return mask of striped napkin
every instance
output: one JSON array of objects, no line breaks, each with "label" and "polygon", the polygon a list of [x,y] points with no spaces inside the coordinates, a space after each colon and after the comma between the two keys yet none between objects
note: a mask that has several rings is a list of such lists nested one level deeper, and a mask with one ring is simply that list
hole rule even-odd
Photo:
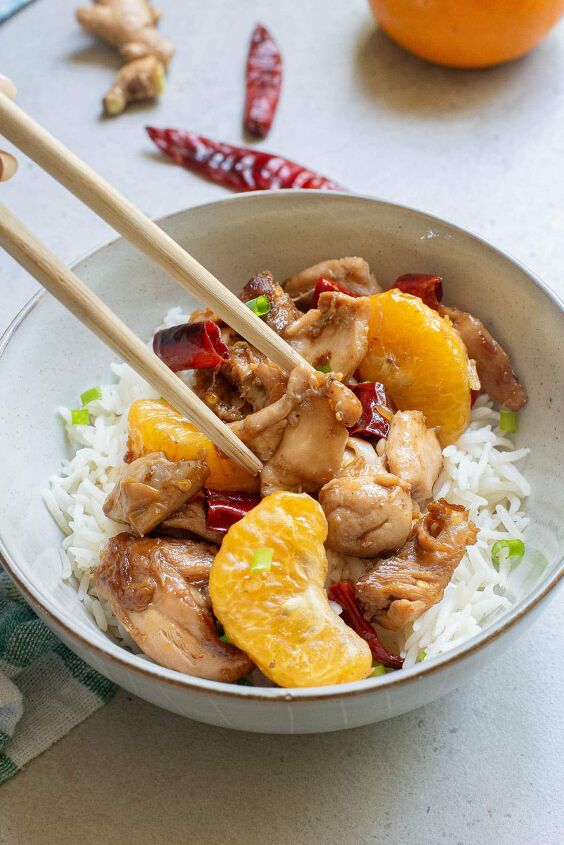
[{"label": "striped napkin", "polygon": [[116,689],[115,685],[89,667],[60,642],[57,638],[35,615],[23,600],[0,565],[0,784],[16,773],[27,763],[52,745],[111,699]]},{"label": "striped napkin", "polygon": [[2,22],[33,1],[34,0],[0,0],[0,24]]}]

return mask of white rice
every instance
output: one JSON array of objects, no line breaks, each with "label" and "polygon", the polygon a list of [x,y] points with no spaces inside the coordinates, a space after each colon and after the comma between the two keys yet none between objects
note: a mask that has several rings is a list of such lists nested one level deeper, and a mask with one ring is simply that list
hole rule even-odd
[{"label": "white rice", "polygon": [[[514,572],[510,562],[502,560],[498,572],[491,561],[491,549],[496,540],[526,538],[528,519],[524,511],[524,501],[530,493],[528,482],[515,465],[529,454],[529,449],[515,449],[513,442],[498,430],[499,416],[486,396],[480,396],[474,406],[470,425],[457,443],[444,449],[444,468],[434,488],[434,497],[465,506],[479,530],[477,544],[468,548],[445,591],[443,599],[417,619],[406,637],[396,642],[405,658],[404,669],[422,659],[426,660],[452,649],[476,634],[514,604],[530,586],[527,557]],[[114,383],[101,385],[102,398],[89,404],[91,426],[72,426],[70,409],[58,408],[74,451],[74,458],[63,462],[59,475],[49,478],[49,488],[42,493],[48,510],[65,535],[60,550],[62,578],[75,586],[79,598],[102,630],[107,631],[125,645],[137,650],[107,604],[100,601],[90,577],[91,569],[98,564],[100,551],[109,538],[123,530],[123,526],[107,518],[101,509],[105,498],[119,478],[126,449],[128,408],[134,400],[159,397],[127,364],[112,364]],[[167,312],[163,327],[186,322],[187,316],[178,308]],[[533,551],[533,565],[538,563],[538,554]]]}]

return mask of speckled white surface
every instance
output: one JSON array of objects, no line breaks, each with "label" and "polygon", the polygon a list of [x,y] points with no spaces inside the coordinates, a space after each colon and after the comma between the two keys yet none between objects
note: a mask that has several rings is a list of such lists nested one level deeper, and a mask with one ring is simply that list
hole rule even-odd
[{"label": "speckled white surface", "polygon": [[[162,0],[163,28],[178,45],[166,95],[157,107],[138,108],[111,122],[98,119],[99,98],[118,64],[112,52],[91,42],[74,24],[69,0],[39,0],[0,28],[0,71],[13,77],[20,89],[19,102],[150,214],[157,216],[222,195],[222,191],[160,160],[143,134],[144,123],[182,126],[237,143],[241,141],[242,69],[249,33],[257,18],[273,28],[282,46],[286,62],[285,87],[276,123],[264,148],[288,154],[356,190],[427,210],[474,230],[520,258],[564,296],[564,26],[524,62],[480,73],[450,71],[425,65],[403,53],[375,30],[363,0],[312,0],[299,6],[267,0],[211,0],[204,4]],[[0,844],[151,843],[364,843],[481,845],[561,842],[564,823],[561,798],[564,776],[560,720],[564,690],[562,627],[563,594],[561,590],[537,624],[495,665],[487,667],[479,678],[433,705],[382,724],[346,733],[295,738],[236,734],[183,720],[123,694],[0,789]],[[112,236],[108,228],[29,162],[22,160],[18,178],[0,187],[0,197],[64,259],[70,261]],[[1,330],[36,288],[8,258],[0,256]]]}]

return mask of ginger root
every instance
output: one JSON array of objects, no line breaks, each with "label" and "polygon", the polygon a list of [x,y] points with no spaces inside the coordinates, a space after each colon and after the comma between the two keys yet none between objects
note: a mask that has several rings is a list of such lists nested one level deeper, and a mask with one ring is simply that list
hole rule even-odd
[{"label": "ginger root", "polygon": [[122,112],[128,103],[160,95],[164,90],[164,73],[174,54],[174,45],[155,27],[160,14],[147,0],[94,0],[94,5],[78,8],[77,20],[87,31],[117,48],[127,63],[119,72],[113,86],[104,98],[104,106],[107,114],[116,115]]},{"label": "ginger root", "polygon": [[113,85],[105,96],[103,102],[106,113],[111,116],[119,114],[124,111],[126,104],[158,96],[164,92],[165,77],[164,66],[155,56],[150,55],[130,62],[121,68],[117,75]]}]

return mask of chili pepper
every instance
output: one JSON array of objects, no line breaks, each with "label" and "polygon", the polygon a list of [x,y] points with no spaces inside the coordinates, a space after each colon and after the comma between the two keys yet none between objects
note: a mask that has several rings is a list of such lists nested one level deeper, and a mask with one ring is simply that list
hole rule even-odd
[{"label": "chili pepper", "polygon": [[481,392],[481,390],[471,389],[470,390],[471,407],[473,407],[477,399]]},{"label": "chili pepper", "polygon": [[362,407],[361,417],[355,425],[348,430],[351,437],[359,437],[367,439],[379,439],[387,437],[390,429],[390,425],[393,414],[386,393],[384,385],[378,382],[362,382],[356,385],[351,385],[350,388],[360,400]]},{"label": "chili pepper", "polygon": [[328,190],[346,190],[336,183],[294,162],[273,154],[214,141],[192,132],[172,129],[159,129],[152,127],[147,127],[148,134],[158,147],[178,164],[211,180],[236,191],[244,191],[297,188]]},{"label": "chili pepper", "polygon": [[358,297],[359,295],[351,291],[331,280],[324,277],[320,277],[317,282],[313,294],[313,307],[317,308],[320,295],[324,292],[339,292],[352,297]]},{"label": "chili pepper", "polygon": [[155,353],[171,369],[175,372],[188,369],[197,369],[212,368],[218,366],[230,357],[227,346],[222,341],[219,327],[212,321],[205,321],[184,324],[161,330],[154,335],[153,342],[153,349]]},{"label": "chili pepper", "polygon": [[282,80],[282,58],[277,45],[269,31],[262,24],[257,24],[252,36],[246,66],[246,97],[244,115],[244,128],[253,135],[264,139],[270,130],[279,99]]},{"label": "chili pepper", "polygon": [[397,278],[392,287],[421,298],[426,305],[434,310],[438,310],[442,297],[442,277],[434,275],[412,274],[406,274]]},{"label": "chili pepper", "polygon": [[400,669],[403,665],[403,658],[390,654],[381,643],[374,627],[362,616],[353,585],[345,580],[330,586],[328,590],[329,599],[334,601],[342,607],[342,620],[369,644],[374,661],[382,664],[388,668]]},{"label": "chili pepper", "polygon": [[241,493],[230,493],[209,489],[205,489],[205,502],[206,524],[207,529],[222,533],[226,533],[230,526],[242,519],[245,515],[261,501],[261,496]]}]

